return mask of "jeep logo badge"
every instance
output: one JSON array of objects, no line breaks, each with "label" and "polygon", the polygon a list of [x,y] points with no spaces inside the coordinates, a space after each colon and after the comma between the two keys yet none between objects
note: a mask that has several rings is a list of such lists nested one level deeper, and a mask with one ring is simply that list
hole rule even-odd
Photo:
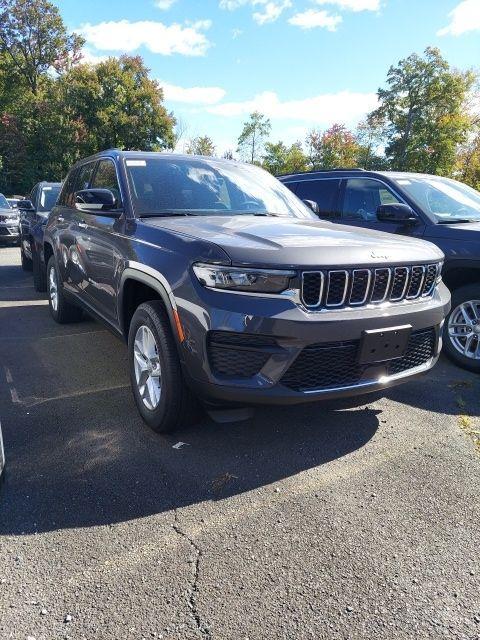
[{"label": "jeep logo badge", "polygon": [[389,256],[385,254],[383,255],[378,254],[373,251],[372,253],[371,251],[371,256],[373,259],[377,259],[388,260],[389,258]]}]

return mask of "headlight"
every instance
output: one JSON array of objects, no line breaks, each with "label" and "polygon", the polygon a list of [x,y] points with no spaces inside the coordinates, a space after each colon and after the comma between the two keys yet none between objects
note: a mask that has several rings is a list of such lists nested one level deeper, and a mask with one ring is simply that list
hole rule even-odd
[{"label": "headlight", "polygon": [[288,289],[292,278],[296,276],[294,271],[284,271],[231,267],[217,265],[195,264],[193,270],[200,283],[205,287],[217,289],[256,293],[275,294],[281,293]]}]

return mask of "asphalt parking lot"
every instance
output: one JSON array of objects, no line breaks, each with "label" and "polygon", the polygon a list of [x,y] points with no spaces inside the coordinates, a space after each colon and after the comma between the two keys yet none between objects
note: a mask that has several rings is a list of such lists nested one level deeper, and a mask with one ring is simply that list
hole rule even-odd
[{"label": "asphalt parking lot", "polygon": [[33,291],[31,275],[21,271],[18,248],[0,248],[0,413],[7,458],[7,478],[0,492],[0,639],[79,639],[124,640],[148,638],[242,640],[315,638],[326,639],[480,638],[480,440],[480,379],[442,361],[428,377],[390,391],[386,397],[349,410],[327,410],[320,405],[260,409],[251,422],[220,426],[208,421],[165,438],[150,432],[138,417],[127,382],[125,345],[92,320],[61,327],[51,321],[44,298]]}]

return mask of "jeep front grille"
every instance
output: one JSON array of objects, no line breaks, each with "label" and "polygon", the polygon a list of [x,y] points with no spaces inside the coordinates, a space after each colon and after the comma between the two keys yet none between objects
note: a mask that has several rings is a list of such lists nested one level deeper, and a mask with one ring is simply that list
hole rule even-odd
[{"label": "jeep front grille", "polygon": [[306,271],[302,273],[301,302],[309,310],[328,309],[347,307],[356,307],[371,304],[380,304],[384,302],[400,302],[404,300],[413,300],[433,296],[439,274],[442,265],[438,264],[390,267],[367,269],[343,269]]}]

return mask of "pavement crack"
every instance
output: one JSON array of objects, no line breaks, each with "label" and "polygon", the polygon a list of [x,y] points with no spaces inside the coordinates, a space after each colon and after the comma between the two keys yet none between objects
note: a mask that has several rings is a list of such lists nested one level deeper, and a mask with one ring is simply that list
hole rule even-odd
[{"label": "pavement crack", "polygon": [[187,603],[192,615],[199,633],[201,637],[208,640],[212,640],[212,635],[207,625],[203,622],[197,606],[197,596],[199,592],[198,582],[199,580],[200,564],[203,556],[203,552],[196,542],[182,529],[179,523],[177,510],[175,508],[174,513],[174,522],[172,526],[175,532],[180,536],[187,540],[195,554],[195,560],[193,564],[193,572],[190,586],[187,593]]}]

